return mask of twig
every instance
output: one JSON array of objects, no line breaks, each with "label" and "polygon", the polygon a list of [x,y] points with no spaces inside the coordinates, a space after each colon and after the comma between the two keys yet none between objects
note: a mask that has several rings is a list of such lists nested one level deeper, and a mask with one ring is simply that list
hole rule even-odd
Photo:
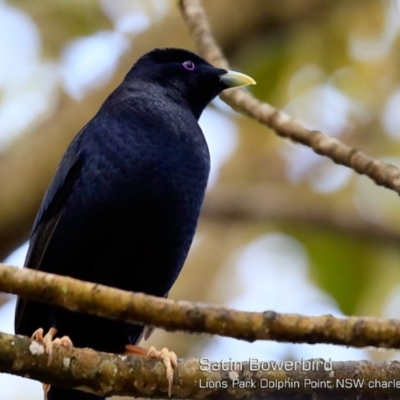
[{"label": "twig", "polygon": [[[237,111],[257,120],[275,131],[278,135],[310,147],[318,154],[326,156],[336,163],[347,166],[359,174],[366,175],[379,185],[391,189],[400,194],[400,170],[394,166],[371,157],[360,150],[347,145],[337,139],[318,131],[310,130],[304,127],[300,122],[268,104],[260,101],[244,90],[238,89],[232,89],[221,94],[221,99]],[[212,35],[210,26],[200,0],[180,0],[180,6],[183,17],[194,40],[200,54],[212,63],[223,68],[228,68],[229,64],[223,54]]]}]

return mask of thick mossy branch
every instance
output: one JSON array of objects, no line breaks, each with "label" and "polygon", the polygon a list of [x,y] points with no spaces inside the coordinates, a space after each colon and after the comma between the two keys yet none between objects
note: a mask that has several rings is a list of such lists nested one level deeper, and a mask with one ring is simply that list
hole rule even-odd
[{"label": "thick mossy branch", "polygon": [[0,290],[33,300],[54,304],[72,310],[125,321],[159,327],[169,331],[186,331],[194,333],[208,333],[250,341],[261,340],[272,340],[295,343],[323,343],[338,344],[356,347],[372,346],[384,348],[400,348],[400,321],[392,319],[365,318],[361,317],[337,318],[330,315],[311,317],[292,314],[279,314],[271,311],[259,312],[247,312],[196,303],[163,299],[139,293],[133,293],[97,284],[80,281],[72,278],[25,269],[20,269],[0,264]]},{"label": "thick mossy branch", "polygon": [[[395,399],[398,394],[400,383],[400,362],[372,363],[367,361],[351,362],[332,362],[319,359],[290,362],[263,361],[254,358],[244,361],[238,361],[226,363],[192,359],[180,360],[176,369],[172,391],[175,398],[203,399],[207,398],[232,399],[247,397],[283,399],[287,398],[296,399],[346,399],[354,398],[363,399],[375,399],[378,389],[380,398]],[[153,398],[168,398],[164,364],[160,361],[147,357],[116,355],[98,352],[90,349],[67,348],[62,346],[55,346],[50,366],[43,345],[22,336],[14,336],[0,332],[0,372],[5,372],[67,387],[75,388],[105,396],[116,395],[126,395]]]}]

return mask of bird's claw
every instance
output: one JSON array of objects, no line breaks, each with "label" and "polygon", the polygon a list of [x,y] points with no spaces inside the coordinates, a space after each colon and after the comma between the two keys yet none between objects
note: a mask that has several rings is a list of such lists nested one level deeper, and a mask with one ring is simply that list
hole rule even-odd
[{"label": "bird's claw", "polygon": [[51,385],[46,383],[42,383],[42,386],[44,394],[44,400],[48,400],[48,394],[50,390]]},{"label": "bird's claw", "polygon": [[43,328],[38,328],[32,335],[32,339],[36,340],[37,342],[42,343],[45,347],[46,352],[48,355],[48,365],[50,365],[52,361],[53,349],[54,345],[60,345],[66,347],[72,347],[73,345],[71,340],[68,336],[64,336],[60,338],[53,338],[57,333],[57,328],[51,327],[47,333],[43,337]]},{"label": "bird's claw", "polygon": [[53,344],[53,339],[57,332],[57,331],[54,327],[50,328],[48,332],[44,336],[44,332],[43,328],[39,328],[32,334],[31,338],[36,341],[43,344],[45,348],[46,354],[48,354],[48,365],[50,365],[52,360]]},{"label": "bird's claw", "polygon": [[147,352],[147,356],[152,357],[158,358],[162,360],[166,369],[166,375],[168,382],[168,395],[171,396],[173,382],[174,374],[174,368],[176,368],[178,364],[178,359],[176,353],[167,349],[169,348],[162,348],[160,352],[152,345]]},{"label": "bird's claw", "polygon": [[[31,338],[36,341],[43,344],[45,348],[46,354],[48,354],[48,365],[50,365],[52,361],[53,349],[53,345],[60,345],[66,347],[72,347],[73,345],[71,340],[68,336],[64,336],[60,338],[53,338],[57,333],[57,329],[53,327],[43,336],[44,331],[43,328],[39,328],[32,334]],[[48,396],[48,393],[50,389],[51,385],[46,383],[43,383],[44,400],[47,400]]]}]

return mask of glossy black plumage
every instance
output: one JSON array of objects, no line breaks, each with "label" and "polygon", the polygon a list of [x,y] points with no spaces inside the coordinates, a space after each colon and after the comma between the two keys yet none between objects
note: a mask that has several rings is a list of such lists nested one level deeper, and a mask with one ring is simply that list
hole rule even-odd
[{"label": "glossy black plumage", "polygon": [[[166,296],[177,277],[185,260],[194,235],[207,182],[209,170],[209,155],[207,146],[197,120],[208,103],[227,86],[221,78],[227,71],[215,68],[193,53],[178,49],[153,50],[139,59],[120,85],[106,100],[94,117],[75,138],[67,150],[46,193],[33,226],[25,267],[59,274],[129,290],[161,296]],[[71,312],[57,307],[20,299],[16,308],[15,328],[17,334],[31,335],[38,327],[43,327],[45,332],[52,326],[57,328],[59,336],[68,335],[76,347],[91,347],[101,351],[122,352],[127,343],[136,344],[141,338],[143,327]],[[49,394],[49,400],[77,399],[78,392],[53,387]],[[89,400],[101,397],[79,393],[79,399]]]}]

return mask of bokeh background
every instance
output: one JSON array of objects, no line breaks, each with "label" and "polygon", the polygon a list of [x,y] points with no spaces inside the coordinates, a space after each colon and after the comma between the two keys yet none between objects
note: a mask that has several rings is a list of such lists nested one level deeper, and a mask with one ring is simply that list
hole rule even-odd
[{"label": "bokeh background", "polygon": [[[251,120],[236,114],[217,99],[202,116],[201,123],[210,147],[213,168],[206,200],[195,240],[183,271],[170,294],[171,298],[199,301],[254,311],[269,310],[315,315],[325,314],[400,317],[400,200],[397,195],[302,146],[277,137],[273,132]],[[1,0],[0,6],[0,260],[22,267],[31,225],[42,196],[67,145],[141,54],[156,47],[176,46],[195,50],[178,11],[176,0]],[[271,2],[263,0],[204,0],[216,37],[234,68],[253,76],[259,84],[250,89],[256,96],[300,119],[308,127],[321,130],[375,157],[400,166],[400,19],[399,2],[394,0],[339,0],[332,2],[313,0]],[[299,345],[258,342],[251,344],[224,338],[177,333],[169,334],[157,329],[146,345],[167,346],[175,350],[179,356],[208,357],[215,360],[246,360],[250,356],[265,360],[322,357],[334,360],[387,360],[399,357],[395,352],[351,349],[324,345]],[[41,385],[35,382],[0,373],[0,398],[6,400],[42,399]],[[0,294],[0,331],[13,332],[14,296]]]}]

